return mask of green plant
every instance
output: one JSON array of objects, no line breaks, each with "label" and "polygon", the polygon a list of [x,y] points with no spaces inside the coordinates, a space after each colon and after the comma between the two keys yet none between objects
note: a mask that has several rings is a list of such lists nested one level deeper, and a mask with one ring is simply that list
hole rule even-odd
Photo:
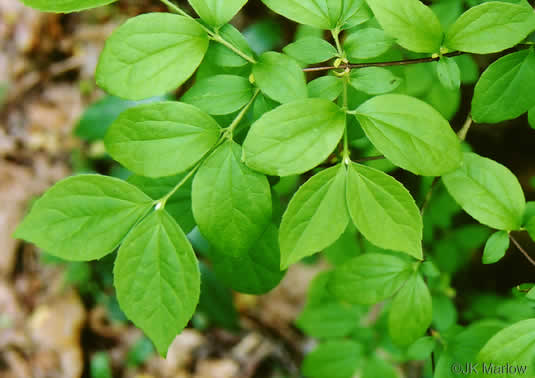
[{"label": "green plant", "polygon": [[[343,377],[355,374],[364,344],[368,350],[363,376],[395,376],[396,371],[376,353],[373,331],[359,328],[356,322],[373,305],[393,297],[387,316],[376,324],[382,337],[404,353],[400,361],[425,359],[437,351],[436,376],[447,377],[452,363],[476,360],[477,353],[483,362],[531,363],[535,352],[534,320],[524,320],[502,330],[508,322],[475,323],[463,331],[456,324],[449,279],[462,263],[446,254],[457,246],[472,250],[490,236],[486,227],[451,229],[451,217],[461,208],[482,224],[498,231],[488,239],[483,262],[495,262],[504,256],[510,240],[529,258],[509,232],[526,229],[535,238],[535,216],[516,177],[505,166],[471,152],[462,152],[462,144],[473,122],[495,123],[535,112],[535,54],[529,34],[535,30],[535,12],[526,0],[481,2],[462,13],[462,0],[441,1],[429,7],[417,0],[262,0],[271,10],[303,25],[299,38],[280,52],[266,51],[257,57],[242,34],[228,23],[247,0],[188,0],[201,19],[196,19],[168,0],[162,0],[173,13],[150,13],[131,18],[109,37],[95,73],[98,85],[111,94],[129,100],[141,100],[175,90],[197,71],[194,84],[179,101],[160,101],[128,107],[108,129],[104,141],[109,155],[135,174],[126,181],[98,175],[78,175],[59,182],[38,200],[15,234],[64,259],[79,261],[98,259],[119,248],[113,274],[119,302],[128,317],[150,337],[161,355],[191,318],[199,301],[200,279],[199,265],[187,233],[198,251],[208,257],[217,276],[236,290],[260,295],[276,286],[289,266],[324,249],[336,268],[317,279],[298,325],[314,337],[328,340],[306,358],[303,370],[309,376],[326,376],[324,363]],[[107,4],[111,0],[22,0],[26,4],[45,11],[70,12]],[[476,83],[471,114],[457,136],[448,121],[458,110],[460,83]],[[423,177],[423,207],[418,207],[410,192],[387,172],[395,166]],[[493,54],[510,48],[516,49],[490,65],[481,76],[469,54]],[[314,175],[296,191],[285,210],[278,196],[294,193],[289,178],[309,172]],[[526,335],[511,344],[507,353],[500,348],[517,331]],[[305,72],[328,72],[307,84]],[[433,233],[436,228],[452,231],[440,241]],[[452,345],[465,347],[471,350],[463,355]],[[436,250],[423,252],[437,239]],[[331,43],[323,37],[323,30],[329,30]]]}]

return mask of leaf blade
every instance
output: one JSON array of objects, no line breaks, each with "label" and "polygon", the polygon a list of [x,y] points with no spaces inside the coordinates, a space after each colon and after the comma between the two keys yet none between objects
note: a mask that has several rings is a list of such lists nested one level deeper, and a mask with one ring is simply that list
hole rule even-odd
[{"label": "leaf blade", "polygon": [[381,152],[393,163],[416,174],[427,176],[439,176],[445,173],[450,172],[458,167],[462,159],[460,142],[447,121],[434,108],[420,100],[408,96],[396,94],[388,94],[372,98],[357,108],[356,116],[365,132],[377,149]]},{"label": "leaf blade", "polygon": [[137,188],[121,180],[109,177],[96,175],[78,175],[59,181],[36,202],[29,214],[18,227],[14,235],[32,242],[50,253],[67,260],[82,261],[98,259],[113,251],[132,227],[152,206],[152,200]]},{"label": "leaf blade", "polygon": [[176,336],[187,324],[193,314],[199,300],[200,292],[200,275],[198,263],[192,248],[183,232],[178,225],[165,211],[160,210],[152,213],[135,228],[127,237],[119,250],[114,269],[114,281],[120,306],[128,317],[149,336],[162,356],[166,356],[168,348]]},{"label": "leaf blade", "polygon": [[334,149],[342,137],[345,125],[345,113],[336,105],[326,99],[307,99],[283,105],[265,114],[252,125],[243,145],[245,162],[252,169],[271,175],[288,176],[305,172],[313,168],[325,160]]},{"label": "leaf blade", "polygon": [[[159,13],[148,13],[130,19],[113,32],[107,40],[104,48],[100,56],[96,72],[96,80],[98,85],[109,93],[125,99],[137,100],[163,94],[176,88],[189,78],[201,62],[208,48],[208,37],[206,33],[196,21],[175,14]],[[176,59],[186,55],[189,59]],[[160,34],[160,38],[154,37]]]},{"label": "leaf blade", "polygon": [[280,229],[279,236],[281,251],[281,268],[285,268],[306,256],[316,253],[336,241],[346,228],[349,220],[345,200],[345,184],[346,176],[345,167],[337,166],[325,170],[314,176],[298,190],[290,202],[286,211],[283,216]]},{"label": "leaf blade", "polygon": [[357,229],[372,243],[382,248],[400,251],[419,259],[423,258],[422,246],[423,224],[420,212],[413,198],[403,185],[390,176],[378,170],[358,164],[353,164],[349,167],[346,193],[349,212]]},{"label": "leaf blade", "polygon": [[107,132],[104,140],[108,153],[127,168],[139,175],[149,177],[160,177],[173,175],[183,172],[191,167],[203,157],[216,143],[220,134],[220,128],[216,121],[205,113],[191,105],[175,102],[163,102],[159,103],[141,105],[127,110],[120,115]]},{"label": "leaf blade", "polygon": [[192,198],[193,214],[201,232],[220,254],[235,257],[240,257],[248,251],[264,232],[271,219],[272,211],[271,193],[268,181],[265,176],[250,169],[241,162],[241,149],[239,145],[233,142],[227,142],[220,146],[203,164],[194,178],[192,192]]},{"label": "leaf blade", "polygon": [[521,186],[513,173],[504,166],[496,162],[473,153],[464,153],[464,162],[459,169],[444,176],[443,181],[448,191],[467,213],[482,223],[499,230],[515,230],[521,227],[525,205],[525,199]]}]

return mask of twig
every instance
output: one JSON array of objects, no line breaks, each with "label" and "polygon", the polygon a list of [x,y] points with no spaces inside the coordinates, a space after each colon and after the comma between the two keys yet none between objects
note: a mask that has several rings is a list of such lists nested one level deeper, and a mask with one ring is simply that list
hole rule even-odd
[{"label": "twig", "polygon": [[[441,58],[438,56],[436,57],[432,57],[413,59],[396,61],[384,62],[374,62],[364,63],[350,64],[343,64],[337,67],[335,66],[331,66],[311,67],[303,69],[304,72],[314,72],[331,70],[338,69],[355,69],[371,67],[381,67],[398,66],[415,64],[432,62],[437,61]],[[458,56],[463,54],[463,52],[453,52],[442,55],[445,57],[453,57]]]},{"label": "twig", "polygon": [[535,266],[535,260],[528,254],[514,237],[510,234],[509,235],[510,240],[514,243],[517,248],[526,258],[531,264]]},{"label": "twig", "polygon": [[473,123],[473,121],[471,115],[468,115],[468,116],[463,126],[459,132],[457,134],[460,140],[463,141],[465,140],[468,132]]},{"label": "twig", "polygon": [[430,202],[435,188],[439,181],[439,177],[435,177],[427,193],[423,203],[420,210],[422,217],[424,214],[424,213]]},{"label": "twig", "polygon": [[370,161],[386,159],[385,156],[381,155],[380,156],[376,156],[366,157],[356,160],[357,163],[361,163]]}]

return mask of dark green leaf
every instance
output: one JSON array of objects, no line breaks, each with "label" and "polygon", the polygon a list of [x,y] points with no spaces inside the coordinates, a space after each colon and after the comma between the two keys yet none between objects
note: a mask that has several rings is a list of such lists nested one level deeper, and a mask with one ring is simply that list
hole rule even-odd
[{"label": "dark green leaf", "polygon": [[432,302],[430,292],[421,276],[415,272],[395,296],[390,309],[388,322],[390,334],[392,339],[396,344],[403,345],[410,345],[424,335],[432,320]]},{"label": "dark green leaf", "polygon": [[301,369],[303,374],[307,377],[314,378],[323,378],[327,377],[338,378],[352,378],[359,367],[362,359],[363,348],[359,343],[349,340],[338,340],[336,341],[330,341],[321,344],[306,356]]},{"label": "dark green leaf", "polygon": [[[178,223],[185,233],[189,233],[193,228],[195,224],[191,207],[191,188],[192,180],[190,179],[175,192],[166,202],[165,209]],[[154,179],[136,175],[130,176],[127,181],[140,189],[150,197],[155,200],[163,198],[167,193],[171,192],[174,188],[185,176],[185,174],[179,174],[179,175]]]},{"label": "dark green leaf", "polygon": [[411,271],[410,264],[405,260],[396,256],[383,254],[368,253],[352,259],[335,269],[329,284],[329,290],[339,298],[350,303],[367,304],[375,304],[394,295],[406,281],[410,276]]}]

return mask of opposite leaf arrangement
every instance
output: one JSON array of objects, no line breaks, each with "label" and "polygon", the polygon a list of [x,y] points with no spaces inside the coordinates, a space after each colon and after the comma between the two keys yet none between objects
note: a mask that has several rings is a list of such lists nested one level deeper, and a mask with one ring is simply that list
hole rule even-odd
[{"label": "opposite leaf arrangement", "polygon": [[[179,101],[144,103],[122,112],[105,136],[106,152],[134,174],[126,181],[99,175],[78,175],[59,182],[40,198],[14,234],[66,260],[96,260],[118,249],[114,275],[119,303],[129,318],[149,336],[163,356],[176,335],[186,326],[198,303],[200,288],[199,264],[186,234],[199,232],[214,246],[209,256],[214,269],[233,289],[257,295],[275,288],[289,266],[334,244],[352,224],[372,245],[398,253],[362,255],[335,269],[326,286],[335,296],[349,303],[374,304],[393,296],[389,319],[391,339],[399,345],[410,345],[428,331],[432,316],[431,296],[421,273],[423,225],[421,211],[407,189],[389,174],[352,160],[353,134],[361,132],[381,155],[394,165],[420,176],[440,177],[449,192],[462,208],[479,222],[499,231],[489,239],[487,260],[495,262],[506,252],[510,231],[527,229],[535,237],[535,217],[526,216],[526,203],[518,179],[504,166],[471,152],[463,153],[461,145],[472,121],[471,117],[457,136],[442,112],[412,94],[414,90],[398,69],[409,64],[433,62],[438,80],[447,90],[458,90],[463,77],[456,58],[463,53],[488,54],[516,47],[515,51],[495,61],[482,75],[476,86],[470,114],[475,122],[494,123],[518,117],[535,108],[535,51],[526,38],[535,28],[535,14],[527,1],[507,2],[493,1],[474,6],[451,22],[440,21],[431,8],[416,0],[262,0],[272,11],[315,30],[329,30],[333,45],[314,32],[276,52],[254,53],[241,33],[228,23],[247,0],[188,0],[201,19],[194,18],[168,0],[162,0],[173,13],[147,13],[128,20],[110,36],[100,57],[96,74],[97,84],[112,95],[131,100],[141,100],[175,90],[197,71],[194,84]],[[273,176],[286,177],[313,171],[314,175],[298,189],[279,220],[280,201],[272,190]],[[44,11],[71,12],[108,4],[114,0],[22,0],[25,4]],[[307,84],[305,72],[330,72]],[[482,351],[500,360],[489,345],[500,345],[493,338]],[[305,67],[332,60],[332,65]],[[535,332],[533,320],[528,329]]]}]

